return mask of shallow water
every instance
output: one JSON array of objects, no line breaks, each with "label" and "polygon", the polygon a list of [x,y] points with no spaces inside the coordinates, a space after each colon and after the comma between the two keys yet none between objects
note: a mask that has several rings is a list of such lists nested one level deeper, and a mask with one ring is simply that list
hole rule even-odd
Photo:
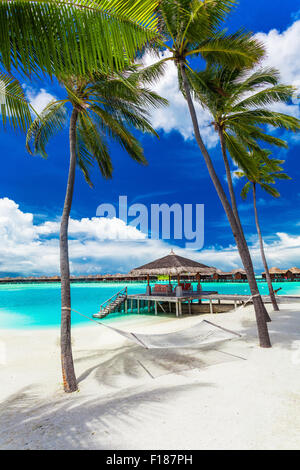
[{"label": "shallow water", "polygon": [[[34,284],[6,284],[0,285],[0,329],[9,329],[13,328],[24,329],[57,327],[60,323],[60,283],[46,284]],[[74,283],[71,288],[72,296],[72,308],[73,308],[90,317],[99,310],[100,304],[127,285],[124,283]],[[227,294],[250,294],[248,283],[243,283],[223,282],[207,283],[203,282],[202,286],[204,290],[212,290]],[[277,282],[273,284],[275,289],[282,287],[280,294],[300,294],[300,282]],[[128,294],[145,292],[146,285],[143,283],[129,283],[128,288]],[[73,325],[87,324],[90,321],[73,312],[72,317]],[[266,282],[258,282],[259,288],[262,294],[268,294]],[[103,321],[112,321],[120,315],[118,314],[112,314]]]}]

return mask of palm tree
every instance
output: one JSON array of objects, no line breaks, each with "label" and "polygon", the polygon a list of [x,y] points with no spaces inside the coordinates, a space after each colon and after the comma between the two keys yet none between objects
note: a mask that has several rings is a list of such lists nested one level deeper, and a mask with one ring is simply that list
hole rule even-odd
[{"label": "palm tree", "polygon": [[[233,211],[243,238],[244,234],[238,211],[227,152],[229,150],[230,155],[236,164],[242,168],[251,166],[251,161],[247,148],[261,150],[256,140],[281,147],[287,148],[286,142],[266,132],[263,126],[267,124],[275,128],[282,128],[293,132],[300,128],[300,120],[291,116],[270,110],[267,107],[275,103],[289,102],[295,91],[293,87],[279,84],[279,73],[273,69],[260,69],[251,73],[249,68],[235,69],[225,66],[208,66],[205,71],[195,74],[187,74],[197,99],[209,110],[213,117],[212,124],[219,135],[222,153]],[[274,295],[272,298],[274,310],[278,310],[278,306]]]},{"label": "palm tree", "polygon": [[271,347],[266,321],[268,315],[259,293],[249,249],[244,237],[241,235],[239,226],[224,189],[216,172],[211,158],[202,139],[192,96],[191,85],[187,72],[194,75],[194,70],[190,61],[195,57],[200,57],[209,63],[220,63],[238,67],[251,66],[263,56],[264,52],[263,47],[249,35],[241,32],[227,36],[218,29],[220,25],[232,8],[235,2],[228,0],[210,0],[197,2],[190,0],[179,0],[172,2],[161,0],[158,9],[159,24],[160,30],[169,38],[166,43],[157,42],[163,47],[169,51],[169,57],[162,60],[173,60],[177,66],[180,88],[187,101],[188,106],[192,121],[195,138],[205,162],[210,176],[229,221],[247,276],[255,309],[259,340],[261,347]]},{"label": "palm tree", "polygon": [[[69,97],[73,99],[73,110],[70,123],[70,133],[72,137],[70,171],[63,221],[68,217],[68,206],[72,199],[74,175],[74,129],[78,129],[78,144],[81,148],[77,150],[78,162],[88,179],[88,166],[95,157],[105,174],[109,169],[109,162],[104,161],[104,157],[107,152],[103,139],[97,139],[101,150],[92,148],[92,135],[95,131],[95,127],[83,113],[80,105],[76,105],[75,92],[83,90],[81,85],[99,70],[107,75],[123,70],[149,42],[157,38],[157,19],[153,13],[159,1],[151,0],[102,0],[98,2],[93,0],[41,0],[37,2],[30,0],[0,0],[0,66],[9,73],[13,70],[32,79],[47,74],[67,83],[70,77],[74,77],[68,89]],[[31,129],[31,136],[40,122],[40,131],[36,138],[40,143],[40,149],[43,153],[46,140],[54,130],[61,127],[66,116],[63,103],[58,103],[56,107],[53,103]],[[122,117],[137,126],[145,127],[148,131],[149,126],[142,112],[140,117],[136,109],[137,119],[129,111],[126,119],[126,110],[122,109],[120,116],[112,116],[111,124],[117,126],[111,130],[113,137],[117,138],[127,151],[140,156],[141,150],[134,138],[130,139],[120,121]],[[70,391],[76,389],[76,381],[73,368],[72,353],[70,345],[70,323],[66,313],[63,317],[62,332],[62,356],[66,390]],[[64,314],[68,306],[68,269],[62,267],[64,282],[62,298],[66,299]],[[67,242],[65,235],[67,225],[64,221],[62,225],[61,242],[64,249]],[[103,132],[108,132],[109,122]]]},{"label": "palm tree", "polygon": [[25,133],[32,122],[30,110],[31,107],[26,98],[23,89],[18,80],[11,75],[0,70],[0,103],[2,123],[5,129],[8,125],[15,130],[20,130]]},{"label": "palm tree", "polygon": [[73,362],[71,343],[71,310],[70,275],[68,245],[68,226],[73,196],[76,162],[82,171],[87,182],[91,184],[89,170],[93,162],[97,163],[102,174],[105,178],[111,178],[113,169],[108,144],[108,140],[112,139],[120,144],[123,149],[138,163],[146,164],[142,147],[132,133],[130,128],[157,135],[150,125],[146,109],[149,106],[159,106],[167,102],[146,87],[156,77],[151,68],[140,70],[134,66],[122,73],[107,75],[100,72],[94,72],[89,79],[70,79],[63,82],[67,95],[65,99],[51,102],[31,125],[27,135],[27,148],[31,153],[46,156],[46,145],[49,139],[58,131],[63,129],[67,121],[67,103],[72,106],[69,127],[70,163],[64,206],[61,220],[60,235],[61,304],[61,348],[62,370],[65,392],[74,392],[77,388],[76,379]]},{"label": "palm tree", "polygon": [[284,160],[270,159],[271,152],[267,150],[249,152],[250,165],[246,165],[244,171],[236,171],[235,174],[240,178],[245,178],[248,180],[242,190],[241,195],[245,200],[252,186],[254,211],[256,227],[258,235],[261,255],[266,275],[270,297],[274,308],[274,310],[279,310],[275,296],[269,271],[267,260],[265,255],[263,239],[259,222],[257,207],[257,199],[256,194],[257,190],[257,186],[259,186],[265,191],[272,196],[277,198],[281,195],[273,186],[277,180],[284,180],[291,179],[287,174],[283,173],[283,169],[281,166]]},{"label": "palm tree", "polygon": [[237,165],[242,164],[244,157],[249,163],[249,156],[244,148],[260,149],[257,140],[281,147],[287,148],[286,142],[265,132],[263,126],[267,125],[277,128],[283,128],[290,131],[300,130],[300,121],[294,117],[267,109],[269,104],[289,102],[296,90],[291,86],[279,84],[279,73],[274,69],[261,69],[251,74],[249,68],[236,69],[225,66],[210,66],[204,71],[193,75],[189,74],[189,78],[196,97],[211,113],[214,120],[212,124],[219,135],[229,188],[232,206],[239,225],[240,221],[232,181],[230,167],[227,155],[227,149]]}]

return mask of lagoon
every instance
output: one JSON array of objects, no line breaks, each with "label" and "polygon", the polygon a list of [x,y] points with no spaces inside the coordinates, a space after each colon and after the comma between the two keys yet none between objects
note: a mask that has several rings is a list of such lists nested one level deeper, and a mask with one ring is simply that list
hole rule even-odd
[{"label": "lagoon", "polygon": [[[4,284],[0,286],[0,329],[31,329],[60,327],[60,283],[46,284],[35,284]],[[71,284],[72,300],[72,308],[90,317],[98,311],[101,303],[126,286],[126,283],[78,283]],[[215,290],[223,294],[250,294],[248,282],[202,282],[203,290]],[[275,282],[274,289],[281,288],[280,294],[291,295],[300,294],[300,282]],[[146,283],[129,283],[128,288],[128,294],[141,293],[145,291]],[[76,326],[90,323],[90,321],[72,312],[72,324]],[[258,282],[259,289],[262,294],[268,294],[267,282]],[[101,321],[110,322],[117,318],[121,314],[112,314]]]}]

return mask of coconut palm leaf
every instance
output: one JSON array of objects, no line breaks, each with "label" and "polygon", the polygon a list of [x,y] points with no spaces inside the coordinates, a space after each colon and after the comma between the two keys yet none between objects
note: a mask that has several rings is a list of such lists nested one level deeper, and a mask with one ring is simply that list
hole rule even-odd
[{"label": "coconut palm leaf", "polygon": [[108,76],[101,72],[94,72],[88,80],[81,78],[77,80],[73,78],[63,82],[67,93],[66,99],[49,103],[42,113],[31,125],[27,135],[26,145],[29,152],[33,154],[39,153],[46,158],[46,146],[50,138],[65,127],[68,119],[66,106],[68,102],[78,111],[77,136],[76,140],[77,162],[87,181],[91,186],[90,169],[95,161],[104,177],[110,178],[113,170],[109,149],[109,141],[116,141],[136,161],[143,164],[147,163],[141,146],[131,129],[135,129],[157,136],[156,132],[150,124],[148,108],[167,105],[167,101],[144,86],[156,79],[158,71],[145,70],[140,67],[132,66],[121,73],[112,73]]},{"label": "coconut palm leaf", "polygon": [[10,75],[0,71],[0,101],[1,117],[4,128],[8,125],[12,126],[14,130],[19,129],[25,133],[31,123],[31,119],[30,106],[25,96],[24,91],[18,80]]},{"label": "coconut palm leaf", "polygon": [[72,73],[77,76],[92,72],[99,67],[107,72],[112,69],[117,70],[124,68],[125,64],[136,56],[137,50],[141,50],[147,42],[157,37],[156,22],[154,12],[157,2],[148,0],[102,1],[71,1],[41,0],[37,2],[29,0],[13,0],[9,2],[0,0],[0,53],[3,66],[9,71],[14,67],[28,74],[39,71],[46,72],[51,75],[63,76],[67,73]]},{"label": "coconut palm leaf", "polygon": [[51,138],[57,133],[65,128],[67,121],[67,111],[65,106],[67,101],[65,99],[60,101],[52,101],[46,106],[42,112],[32,123],[28,130],[26,138],[26,147],[29,153],[33,155],[38,154],[42,155],[45,159],[47,157],[46,146]]}]

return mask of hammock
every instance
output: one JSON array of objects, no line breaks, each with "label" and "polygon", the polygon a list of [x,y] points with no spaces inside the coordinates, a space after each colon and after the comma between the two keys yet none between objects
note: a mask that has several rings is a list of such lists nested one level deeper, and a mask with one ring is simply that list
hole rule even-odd
[{"label": "hammock", "polygon": [[240,334],[223,328],[204,319],[203,321],[189,328],[176,332],[164,334],[139,334],[120,330],[109,325],[98,322],[96,322],[106,327],[113,330],[122,336],[135,343],[138,344],[147,349],[163,349],[198,348],[202,346],[207,346],[219,342],[230,340],[241,336]]},{"label": "hammock", "polygon": [[120,330],[109,325],[95,320],[73,309],[64,306],[63,309],[70,310],[98,324],[114,331],[129,340],[147,349],[166,349],[195,348],[242,337],[242,335],[233,331],[224,328],[206,320],[186,329],[171,333],[161,334],[139,334]]}]

